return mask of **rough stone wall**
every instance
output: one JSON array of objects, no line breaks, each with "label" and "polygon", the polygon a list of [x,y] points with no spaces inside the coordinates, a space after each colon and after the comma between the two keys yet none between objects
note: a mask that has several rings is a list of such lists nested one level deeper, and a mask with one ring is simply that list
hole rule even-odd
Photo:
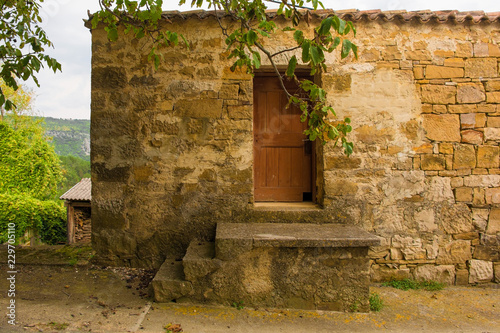
[{"label": "rough stone wall", "polygon": [[500,30],[498,25],[477,25],[362,22],[357,24],[360,61],[347,61],[332,67],[332,73],[323,77],[323,85],[330,93],[329,97],[341,115],[347,115],[354,119],[355,154],[349,159],[327,146],[324,151],[325,207],[342,213],[347,223],[355,223],[381,237],[383,246],[371,249],[372,267],[372,280],[379,281],[392,278],[413,277],[417,279],[432,279],[450,283],[464,284],[493,280],[493,262],[499,263],[499,233],[500,174],[499,170],[500,110],[499,106],[500,88],[499,68],[500,54]]},{"label": "rough stone wall", "polygon": [[[338,115],[353,118],[355,153],[349,159],[331,145],[318,148],[318,198],[322,210],[302,219],[356,224],[380,237],[383,245],[371,250],[373,280],[378,281],[392,277],[430,278],[460,284],[492,280],[495,266],[498,280],[500,216],[500,172],[499,168],[500,104],[500,29],[497,24],[481,25],[361,21],[356,23],[360,58],[339,61],[337,54],[328,57],[329,72],[315,79],[326,89]],[[165,257],[182,257],[191,239],[213,240],[216,223],[261,220],[269,222],[275,215],[286,221],[283,212],[268,214],[253,210],[252,137],[252,77],[242,73],[231,73],[224,57],[225,45],[216,20],[192,18],[174,21],[170,28],[182,33],[191,43],[189,50],[182,47],[164,50],[165,64],[155,73],[147,59],[148,43],[124,38],[109,44],[102,29],[93,30],[92,93],[92,150],[93,244],[102,260],[116,264],[159,267]],[[292,39],[292,33],[287,33],[273,42],[286,44]]]}]

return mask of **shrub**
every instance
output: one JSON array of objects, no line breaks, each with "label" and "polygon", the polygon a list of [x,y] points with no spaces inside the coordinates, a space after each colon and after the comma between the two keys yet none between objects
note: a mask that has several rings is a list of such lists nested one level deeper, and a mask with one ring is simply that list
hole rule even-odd
[{"label": "shrub", "polygon": [[61,202],[51,201],[42,201],[26,195],[14,195],[0,194],[0,243],[5,243],[7,240],[9,223],[14,223],[16,226],[16,241],[25,235],[26,230],[32,228],[39,234],[43,243],[50,244],[57,244],[66,240],[66,210]]},{"label": "shrub", "polygon": [[383,283],[384,286],[389,286],[393,287],[397,289],[405,290],[414,289],[412,290],[424,289],[429,291],[438,290],[442,290],[445,284],[434,281],[417,281],[409,279],[404,279],[402,280],[392,280],[388,282]]}]

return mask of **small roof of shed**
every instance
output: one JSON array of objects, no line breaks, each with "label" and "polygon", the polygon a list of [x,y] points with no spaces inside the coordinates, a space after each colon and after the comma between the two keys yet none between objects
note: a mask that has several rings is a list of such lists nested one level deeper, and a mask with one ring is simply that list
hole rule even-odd
[{"label": "small roof of shed", "polygon": [[60,197],[61,200],[78,201],[91,201],[91,178],[83,178],[80,182],[75,185],[61,196]]}]

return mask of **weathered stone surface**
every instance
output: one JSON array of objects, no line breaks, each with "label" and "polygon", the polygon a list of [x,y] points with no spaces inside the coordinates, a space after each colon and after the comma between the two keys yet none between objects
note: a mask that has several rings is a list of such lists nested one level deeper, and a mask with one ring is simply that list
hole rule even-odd
[{"label": "weathered stone surface", "polygon": [[485,140],[500,140],[500,128],[494,128],[486,127],[488,128],[484,128],[484,134]]},{"label": "weathered stone surface", "polygon": [[489,261],[500,261],[500,244],[496,243],[498,244],[486,246],[487,245],[476,245],[474,248],[473,258],[475,259]]},{"label": "weathered stone surface", "polygon": [[457,88],[452,86],[427,85],[423,85],[422,88],[422,103],[439,104],[455,104],[456,100]]},{"label": "weathered stone surface", "polygon": [[453,205],[444,205],[441,210],[441,214],[439,216],[441,225],[445,232],[449,234],[455,234],[466,233],[472,231],[472,215],[470,210],[466,204],[457,204]]},{"label": "weathered stone surface", "polygon": [[457,264],[464,263],[468,260],[472,259],[472,251],[470,241],[464,240],[457,240],[447,244],[444,248],[442,247],[440,248],[436,263],[440,265]]},{"label": "weathered stone surface", "polygon": [[498,80],[489,80],[485,82],[485,87],[486,91],[500,91],[500,80],[496,79]]},{"label": "weathered stone surface", "polygon": [[469,261],[469,283],[473,284],[474,283],[478,283],[489,282],[494,278],[493,269],[493,263],[489,261],[477,260],[474,259]]},{"label": "weathered stone surface", "polygon": [[444,170],[446,164],[444,156],[440,155],[434,155],[426,154],[421,156],[421,166],[422,170]]},{"label": "weathered stone surface", "polygon": [[179,298],[189,295],[193,290],[191,282],[185,281],[184,278],[182,262],[172,260],[170,261],[165,261],[156,275],[151,284],[153,289],[154,297],[156,302],[170,302]]},{"label": "weathered stone surface", "polygon": [[[462,129],[466,129],[481,128],[485,126],[486,120],[486,115],[482,113],[470,113],[468,114],[460,114],[460,118],[461,126]],[[488,125],[488,126],[492,127],[496,126],[492,126]]]},{"label": "weathered stone surface", "polygon": [[451,115],[445,114],[441,115],[425,114],[424,117],[424,128],[426,131],[426,136],[431,140],[437,141],[454,142],[458,142],[461,140],[460,131],[460,123],[458,115]]},{"label": "weathered stone surface", "polygon": [[494,282],[496,283],[500,283],[500,262],[496,262],[498,263],[494,263]]},{"label": "weathered stone surface", "polygon": [[482,102],[486,100],[485,90],[483,84],[470,83],[458,84],[457,95],[457,103],[478,103]]},{"label": "weathered stone surface", "polygon": [[485,191],[486,203],[489,204],[495,204],[500,203],[500,188],[487,188]]},{"label": "weathered stone surface", "polygon": [[426,67],[426,72],[425,76],[427,79],[446,78],[450,78],[463,77],[464,75],[464,69],[459,67],[454,67],[438,66],[430,65]]},{"label": "weathered stone surface", "polygon": [[500,175],[470,175],[472,176],[468,176],[464,177],[464,185],[470,187],[500,187]]},{"label": "weathered stone surface", "polygon": [[175,110],[178,115],[183,117],[202,118],[220,118],[222,114],[223,101],[214,99],[184,99],[176,102],[174,106]]},{"label": "weathered stone surface", "polygon": [[370,274],[371,276],[371,281],[376,282],[383,282],[393,280],[401,280],[406,279],[411,277],[410,270],[407,268],[397,268],[389,267],[385,265],[372,265]]},{"label": "weathered stone surface", "polygon": [[496,116],[494,117],[488,117],[487,120],[487,126],[490,127],[499,128],[500,126],[500,117],[496,117]]},{"label": "weathered stone surface", "polygon": [[473,145],[460,144],[455,146],[454,154],[453,167],[455,169],[463,169],[461,168],[467,169],[476,167],[476,155],[475,150]]},{"label": "weathered stone surface", "polygon": [[415,268],[414,275],[415,279],[419,281],[427,281],[431,280],[435,281],[449,285],[453,285],[455,282],[455,265],[443,265],[439,266],[431,265],[423,265]]},{"label": "weathered stone surface", "polygon": [[498,77],[497,60],[493,58],[471,58],[465,60],[465,77],[476,78],[481,78]]},{"label": "weathered stone surface", "polygon": [[466,131],[461,131],[462,140],[460,141],[463,143],[467,143],[477,145],[479,145],[483,143],[484,134],[482,132],[473,130],[464,130]]},{"label": "weathered stone surface", "polygon": [[477,167],[484,168],[498,168],[499,166],[499,147],[497,146],[479,146],[477,152]]},{"label": "weathered stone surface", "polygon": [[238,105],[234,106],[228,106],[228,113],[230,118],[233,119],[247,119],[251,120],[253,111],[252,106],[246,105]]},{"label": "weathered stone surface", "polygon": [[499,232],[500,232],[500,208],[492,208],[490,213],[486,230],[488,234],[495,234]]},{"label": "weathered stone surface", "polygon": [[[488,221],[490,212],[489,209],[475,208],[473,208],[472,210],[473,216],[472,214],[473,220],[473,224],[475,228],[476,229],[480,231],[485,231]],[[497,212],[498,216],[499,222],[500,220],[500,210],[498,213]]]},{"label": "weathered stone surface", "polygon": [[460,187],[462,188],[455,188],[455,200],[458,202],[472,202],[472,188],[464,187]]},{"label": "weathered stone surface", "polygon": [[355,169],[360,167],[361,163],[361,159],[359,158],[354,157],[338,156],[326,156],[325,161],[325,167],[327,170],[334,169]]},{"label": "weathered stone surface", "polygon": [[455,284],[458,285],[468,285],[469,283],[469,271],[466,269],[457,269],[456,272],[456,279]]},{"label": "weathered stone surface", "polygon": [[487,92],[486,95],[486,99],[487,103],[500,103],[500,92],[498,91],[494,91],[496,92]]},{"label": "weathered stone surface", "polygon": [[430,177],[426,179],[426,183],[427,189],[424,193],[424,198],[431,201],[438,202],[446,201],[450,202],[454,202],[454,197],[451,185],[450,179],[447,177]]},{"label": "weathered stone surface", "polygon": [[238,99],[239,85],[237,84],[223,84],[219,93],[219,98],[222,99],[226,99],[224,100],[231,99],[236,100]]},{"label": "weathered stone surface", "polygon": [[447,106],[450,113],[459,114],[470,113],[474,113],[478,112],[478,106],[474,104],[459,104],[455,105],[449,105]]}]

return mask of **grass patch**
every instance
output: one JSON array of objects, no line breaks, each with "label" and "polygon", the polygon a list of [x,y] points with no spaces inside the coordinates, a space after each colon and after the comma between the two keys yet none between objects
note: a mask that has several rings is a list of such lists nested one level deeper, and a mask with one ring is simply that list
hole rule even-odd
[{"label": "grass patch", "polygon": [[410,290],[408,289],[417,290],[422,289],[430,291],[435,291],[444,289],[445,284],[430,280],[431,281],[417,281],[410,279],[405,279],[401,280],[393,280],[386,282],[381,285],[393,287],[397,289],[404,290]]},{"label": "grass patch", "polygon": [[383,307],[383,301],[380,296],[380,295],[376,293],[372,293],[369,298],[370,310],[376,312],[380,311]]},{"label": "grass patch", "polygon": [[63,323],[51,322],[48,324],[52,329],[57,330],[64,330],[70,325],[67,323]]}]

